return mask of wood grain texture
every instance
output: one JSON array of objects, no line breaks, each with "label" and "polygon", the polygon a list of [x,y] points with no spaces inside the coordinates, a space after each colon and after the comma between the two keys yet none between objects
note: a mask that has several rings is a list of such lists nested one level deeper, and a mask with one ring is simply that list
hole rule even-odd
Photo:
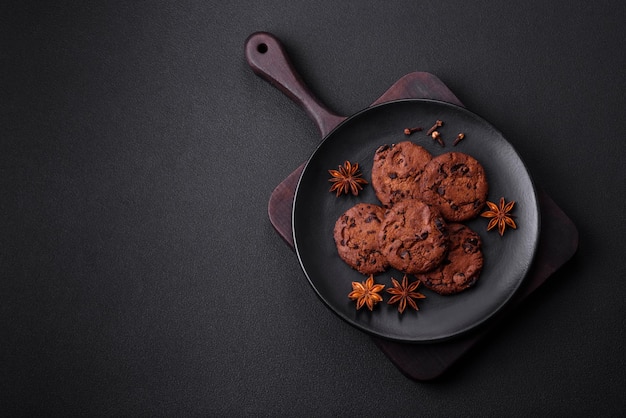
[{"label": "wood grain texture", "polygon": [[266,32],[256,32],[248,37],[245,44],[245,53],[247,61],[254,72],[284,93],[297,104],[302,107],[319,128],[322,137],[326,136],[332,129],[346,118],[336,114],[325,106],[310,90],[293,66],[281,42],[271,34]]}]

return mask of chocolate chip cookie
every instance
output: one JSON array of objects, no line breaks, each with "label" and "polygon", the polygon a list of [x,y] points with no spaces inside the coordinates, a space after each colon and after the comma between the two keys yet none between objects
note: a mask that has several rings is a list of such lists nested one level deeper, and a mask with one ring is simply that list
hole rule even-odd
[{"label": "chocolate chip cookie", "polygon": [[416,276],[423,284],[427,288],[437,293],[444,295],[449,295],[458,293],[474,285],[478,279],[483,266],[483,256],[480,236],[465,225],[457,223],[449,223],[447,227],[449,235],[449,250],[446,256],[439,266],[433,270]]},{"label": "chocolate chip cookie", "polygon": [[380,250],[378,242],[378,234],[384,218],[385,210],[377,205],[365,203],[359,203],[349,209],[340,216],[335,223],[333,235],[340,258],[353,268],[362,273],[368,275],[384,271],[388,266],[386,258]]},{"label": "chocolate chip cookie", "polygon": [[432,156],[426,149],[410,141],[405,141],[397,144],[380,146],[375,152],[371,179],[377,197],[384,206],[388,207],[398,201],[408,198],[419,198],[420,186],[420,180],[425,166],[431,160]]},{"label": "chocolate chip cookie", "polygon": [[385,213],[384,219],[379,234],[379,240],[382,251],[390,266],[406,273],[416,273],[425,272],[434,268],[442,261],[447,251],[448,243],[446,225],[438,210],[417,199],[407,199],[397,202],[389,209]]},{"label": "chocolate chip cookie", "polygon": [[472,218],[478,215],[485,204],[488,192],[488,184],[484,168],[477,160],[466,154],[458,152],[448,152],[432,158],[427,164],[421,177],[421,198],[427,203],[437,207],[445,219],[452,222],[461,222]]}]

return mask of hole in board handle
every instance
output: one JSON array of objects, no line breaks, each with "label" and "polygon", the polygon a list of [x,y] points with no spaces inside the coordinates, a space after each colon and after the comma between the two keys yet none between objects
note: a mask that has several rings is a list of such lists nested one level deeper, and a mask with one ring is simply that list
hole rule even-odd
[{"label": "hole in board handle", "polygon": [[257,51],[262,54],[264,54],[268,51],[268,47],[267,44],[263,43],[261,43],[257,45]]}]

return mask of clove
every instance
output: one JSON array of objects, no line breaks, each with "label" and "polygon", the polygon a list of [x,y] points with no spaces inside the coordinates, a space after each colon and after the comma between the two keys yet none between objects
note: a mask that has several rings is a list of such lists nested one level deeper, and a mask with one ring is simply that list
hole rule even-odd
[{"label": "clove", "polygon": [[453,141],[453,146],[455,146],[461,141],[465,138],[465,134],[463,133],[459,133],[456,138],[454,142]]},{"label": "clove", "polygon": [[426,134],[428,135],[432,135],[433,132],[438,128],[444,125],[442,120],[437,120],[435,124],[428,130]]},{"label": "clove", "polygon": [[408,136],[415,132],[421,131],[423,130],[422,127],[416,127],[414,128],[405,128],[404,130],[404,134]]}]

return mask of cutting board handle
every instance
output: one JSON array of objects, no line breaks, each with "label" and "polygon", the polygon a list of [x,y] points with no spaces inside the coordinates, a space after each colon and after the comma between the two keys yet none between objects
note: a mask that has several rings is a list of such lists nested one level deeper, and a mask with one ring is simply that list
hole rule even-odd
[{"label": "cutting board handle", "polygon": [[343,116],[337,115],[316,98],[301,78],[293,66],[281,42],[273,35],[267,32],[257,32],[250,35],[245,42],[245,53],[247,61],[254,72],[284,93],[307,112],[309,116],[317,125],[322,137],[324,137],[341,122],[346,118]]}]

